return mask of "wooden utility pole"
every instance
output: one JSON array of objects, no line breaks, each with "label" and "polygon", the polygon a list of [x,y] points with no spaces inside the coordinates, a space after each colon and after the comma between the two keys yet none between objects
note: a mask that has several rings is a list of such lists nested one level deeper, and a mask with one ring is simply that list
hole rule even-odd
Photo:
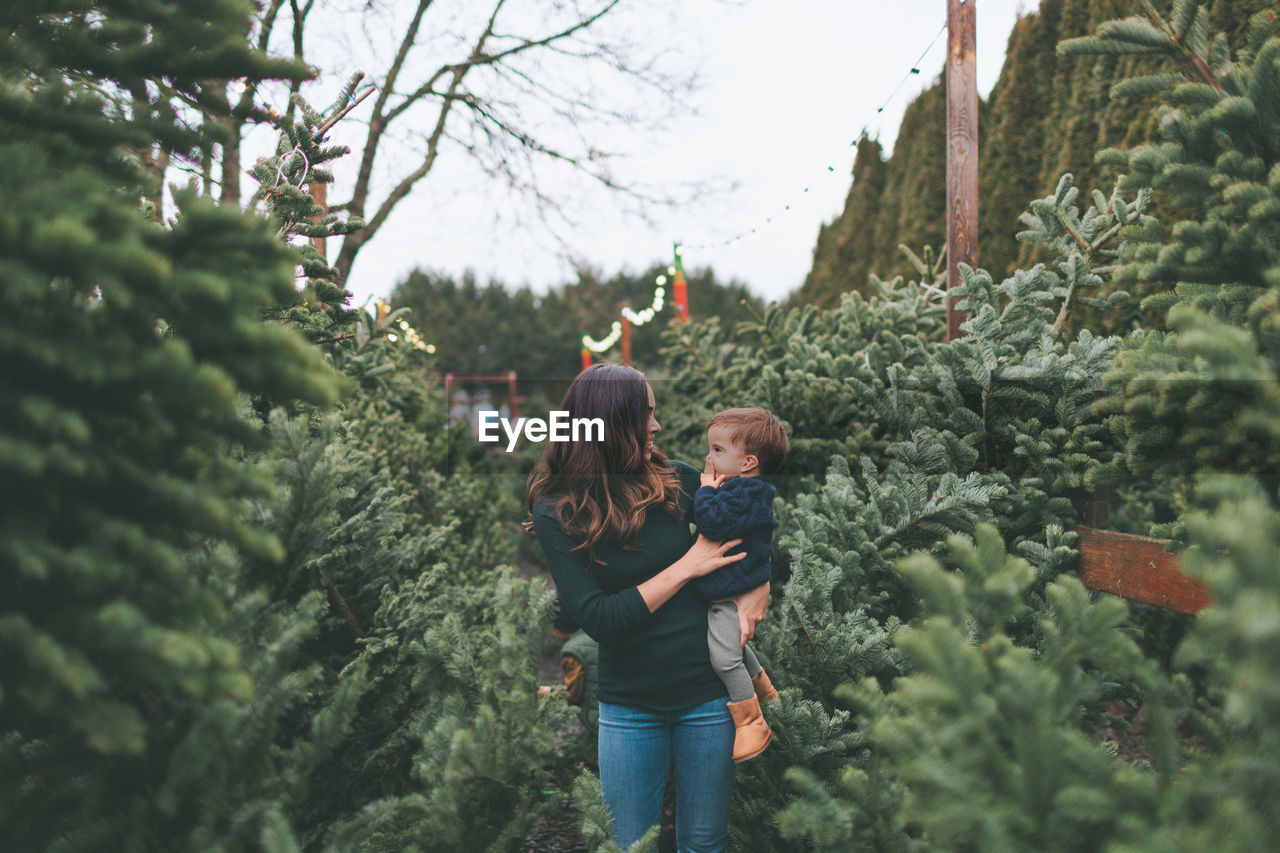
[{"label": "wooden utility pole", "polygon": [[948,0],[948,50],[946,66],[947,176],[947,338],[951,340],[961,337],[960,327],[966,316],[955,308],[961,280],[958,266],[961,262],[973,267],[977,262],[978,206],[978,99],[976,81],[976,0]]}]

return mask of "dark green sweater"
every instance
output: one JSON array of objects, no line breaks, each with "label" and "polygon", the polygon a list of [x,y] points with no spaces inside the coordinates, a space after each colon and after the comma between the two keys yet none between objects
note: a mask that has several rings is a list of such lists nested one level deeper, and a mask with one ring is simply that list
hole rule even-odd
[{"label": "dark green sweater", "polygon": [[554,518],[555,498],[544,498],[534,509],[532,522],[565,608],[583,630],[600,643],[598,698],[604,702],[668,711],[695,706],[728,694],[710,664],[707,640],[707,602],[686,585],[652,615],[636,587],[676,562],[692,546],[692,496],[699,486],[699,471],[683,463],[673,462],[681,479],[680,519],[673,519],[660,507],[649,507],[638,542],[639,550],[626,550],[613,543],[598,543],[595,561],[590,561],[585,551],[571,551],[576,542],[568,537]]}]

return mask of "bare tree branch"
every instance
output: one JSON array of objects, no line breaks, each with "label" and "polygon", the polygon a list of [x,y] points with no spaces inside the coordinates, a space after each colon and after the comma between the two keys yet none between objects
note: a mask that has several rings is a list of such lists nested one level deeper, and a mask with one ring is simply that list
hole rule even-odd
[{"label": "bare tree branch", "polygon": [[[692,72],[673,71],[670,29],[649,36],[624,16],[635,13],[637,22],[654,21],[642,0],[583,0],[529,5],[490,0],[486,9],[478,2],[442,4],[427,0],[392,5],[368,0],[362,9],[339,10],[314,0],[288,0],[291,28],[283,27],[284,0],[260,0],[258,27],[251,37],[263,48],[283,49],[304,62],[307,48],[319,43],[306,35],[311,16],[359,15],[359,25],[345,29],[387,60],[364,67],[377,90],[366,104],[365,127],[351,147],[359,151],[349,197],[330,206],[365,220],[365,228],[342,237],[334,265],[345,282],[362,248],[374,239],[400,205],[438,167],[441,154],[462,156],[533,205],[539,220],[557,231],[573,222],[568,215],[578,200],[568,188],[580,179],[628,199],[628,209],[670,203],[670,195],[634,187],[611,167],[621,152],[604,150],[598,141],[613,128],[655,128],[670,120],[670,106],[692,82]],[[231,139],[223,149],[222,201],[239,201],[242,153],[239,142],[256,95],[251,89],[239,92],[232,113]],[[679,0],[651,0],[674,10]],[[342,56],[359,56],[358,42]],[[608,88],[609,81],[622,81],[625,89]]]},{"label": "bare tree branch", "polygon": [[[439,144],[446,127],[449,114],[464,76],[472,65],[465,63],[453,67],[451,81],[428,141],[427,152],[421,164],[395,186],[372,217],[366,218],[366,228],[345,236],[334,265],[342,279],[346,281],[359,249],[374,236],[395,208],[409,193],[415,184],[432,170],[439,152]],[[361,168],[348,209],[358,216],[364,216],[376,145],[367,145],[362,155]],[[506,0],[497,0],[484,30],[477,40],[472,51],[472,57],[481,54],[487,41],[491,37],[497,16]],[[391,116],[381,117],[376,113],[370,124],[368,139],[373,143],[395,116],[402,112],[394,109]],[[402,47],[410,44],[417,27],[402,42]],[[419,8],[424,10],[431,0],[422,0]]]}]

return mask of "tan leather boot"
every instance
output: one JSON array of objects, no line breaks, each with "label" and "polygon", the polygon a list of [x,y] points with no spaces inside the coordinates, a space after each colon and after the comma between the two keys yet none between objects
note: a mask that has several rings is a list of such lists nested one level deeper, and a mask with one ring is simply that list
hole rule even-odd
[{"label": "tan leather boot", "polygon": [[778,694],[765,671],[762,668],[751,680],[757,697],[760,702],[774,701],[778,699]]},{"label": "tan leather boot", "polygon": [[769,744],[772,734],[762,715],[758,698],[754,697],[744,701],[727,703],[736,728],[732,758],[735,763],[743,762],[760,754]]}]

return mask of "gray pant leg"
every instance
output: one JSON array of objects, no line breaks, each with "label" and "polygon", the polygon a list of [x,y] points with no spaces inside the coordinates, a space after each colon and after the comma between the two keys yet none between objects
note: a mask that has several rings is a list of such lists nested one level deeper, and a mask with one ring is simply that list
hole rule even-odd
[{"label": "gray pant leg", "polygon": [[741,648],[745,668],[749,676],[753,678],[762,670],[762,666],[749,645]]},{"label": "gray pant leg", "polygon": [[739,646],[740,632],[737,608],[733,602],[713,602],[708,609],[708,631],[707,636],[711,663],[727,689],[731,702],[740,702],[753,698],[755,694],[744,660],[744,649]]}]

